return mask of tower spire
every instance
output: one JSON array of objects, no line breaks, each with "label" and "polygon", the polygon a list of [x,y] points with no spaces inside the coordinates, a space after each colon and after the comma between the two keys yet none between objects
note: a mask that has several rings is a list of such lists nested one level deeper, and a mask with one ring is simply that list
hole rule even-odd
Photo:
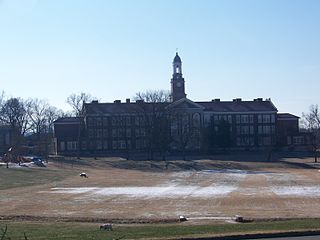
[{"label": "tower spire", "polygon": [[171,81],[171,93],[172,101],[175,101],[186,97],[185,90],[185,84],[184,79],[182,75],[182,62],[180,57],[178,54],[178,50],[173,60],[173,73]]}]

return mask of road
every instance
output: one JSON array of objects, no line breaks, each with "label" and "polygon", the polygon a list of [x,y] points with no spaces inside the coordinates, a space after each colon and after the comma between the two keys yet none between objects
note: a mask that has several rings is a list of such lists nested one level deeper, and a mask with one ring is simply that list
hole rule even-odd
[{"label": "road", "polygon": [[[319,234],[318,236],[309,236],[293,237],[289,237],[273,238],[259,238],[259,240],[319,240],[320,238]],[[254,239],[247,239],[250,240],[256,240]]]}]

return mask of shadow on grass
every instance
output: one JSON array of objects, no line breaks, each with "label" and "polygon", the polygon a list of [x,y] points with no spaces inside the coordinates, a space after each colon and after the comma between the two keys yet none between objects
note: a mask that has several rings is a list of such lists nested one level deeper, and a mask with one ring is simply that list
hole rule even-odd
[{"label": "shadow on grass", "polygon": [[[245,170],[259,170],[259,168],[267,167],[275,162],[277,167],[286,168],[298,168],[311,169],[316,167],[309,164],[304,163],[303,159],[311,158],[312,154],[305,152],[281,152],[259,151],[240,151],[236,152],[228,152],[211,155],[190,155],[183,157],[176,155],[167,156],[165,160],[162,160],[159,156],[155,156],[155,160],[147,160],[145,155],[135,155],[131,154],[129,159],[119,156],[111,156],[105,157],[101,156],[95,157],[83,157],[79,158],[75,157],[63,157],[50,159],[62,165],[66,165],[72,167],[89,167],[102,169],[107,168],[129,169],[150,172],[154,172],[173,171],[171,172],[188,171],[217,170],[226,170],[230,169]],[[299,159],[302,160],[298,162],[290,161],[290,159]]]}]

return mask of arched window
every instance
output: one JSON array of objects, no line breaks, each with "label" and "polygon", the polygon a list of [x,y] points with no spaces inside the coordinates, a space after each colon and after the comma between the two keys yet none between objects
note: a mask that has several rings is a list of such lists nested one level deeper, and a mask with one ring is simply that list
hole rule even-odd
[{"label": "arched window", "polygon": [[199,113],[195,113],[194,115],[193,113],[193,126],[196,127],[200,127],[200,114]]}]

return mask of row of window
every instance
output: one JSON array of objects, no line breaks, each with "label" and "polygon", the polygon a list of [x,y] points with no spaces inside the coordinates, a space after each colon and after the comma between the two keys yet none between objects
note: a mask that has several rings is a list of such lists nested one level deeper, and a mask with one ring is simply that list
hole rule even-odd
[{"label": "row of window", "polygon": [[[236,126],[236,134],[239,135],[254,135],[255,131],[254,130],[254,125],[246,125],[242,126]],[[258,128],[258,134],[275,134],[275,126],[273,125],[259,125]],[[214,126],[214,129],[217,133],[219,130],[219,126]],[[232,128],[230,125],[229,130],[231,132],[232,132]]]},{"label": "row of window", "polygon": [[66,141],[68,142],[61,141],[60,144],[60,150],[63,151],[76,151],[78,148],[78,142],[76,141]]},{"label": "row of window", "polygon": [[[132,149],[131,140],[111,140],[111,146],[109,146],[109,142],[106,140],[98,140],[93,142],[89,142],[89,149],[103,150],[107,150],[111,149],[115,150]],[[69,141],[65,142],[63,140],[60,144],[60,151],[74,151],[78,150],[78,145],[77,141]],[[236,146],[254,146],[254,137],[236,137]],[[274,144],[274,139],[270,136],[263,137],[258,137],[258,145],[263,146],[269,146]],[[135,149],[142,149],[146,148],[146,139],[137,139],[135,142]],[[303,144],[303,138],[299,137],[293,137],[293,144]],[[191,141],[192,148],[200,148],[200,141]],[[86,142],[82,142],[82,150],[87,150]],[[288,144],[292,144],[291,138],[288,137]],[[174,149],[175,144],[173,144]]]},{"label": "row of window", "polygon": [[[254,146],[254,138],[252,137],[237,137],[236,140],[236,145],[239,146]],[[267,136],[263,137],[258,137],[258,145],[261,146],[269,146],[274,144],[274,138],[270,136]]]},{"label": "row of window", "polygon": [[293,144],[294,145],[300,145],[305,144],[304,137],[302,136],[298,136],[290,137],[292,136],[287,136],[287,144],[289,145]]},{"label": "row of window", "polygon": [[[235,117],[236,124],[243,124],[254,123],[254,116],[256,115],[250,114],[236,114]],[[257,122],[260,123],[275,123],[275,114],[258,114],[257,117]],[[223,120],[231,124],[232,124],[232,115],[228,115],[227,114],[223,115],[213,115],[213,120],[214,124],[217,124]]]},{"label": "row of window", "polygon": [[[152,116],[148,116],[151,118],[149,119],[148,119],[144,116],[112,116],[110,117],[88,117],[87,120],[87,125],[90,127],[88,128],[93,127],[100,128],[108,126],[129,126],[136,125],[141,126],[146,125],[147,121],[146,120],[152,121]],[[200,115],[199,113],[195,113],[191,115],[186,114],[179,116],[175,116],[172,118],[172,122],[187,122],[192,121],[194,126],[199,126],[200,124]]]},{"label": "row of window", "polygon": [[[111,129],[111,135],[113,138],[122,137],[127,137],[129,138],[133,136],[133,132],[135,137],[145,137],[146,135],[146,130],[143,128],[138,128],[134,129],[128,128],[117,128],[115,129]],[[88,132],[88,137],[91,138],[107,138],[109,137],[109,133],[108,129],[89,129]],[[254,126],[252,125],[245,125],[243,126],[236,126],[236,134],[239,135],[254,135],[255,131],[254,130]],[[273,125],[259,125],[258,128],[258,134],[275,134],[275,126]],[[199,132],[199,129],[195,128],[190,129],[188,128],[182,128],[183,133],[184,132],[195,131]],[[178,134],[178,130],[174,125],[172,126],[171,127],[171,133],[174,134]],[[219,127],[214,125],[214,129],[216,132],[219,131]],[[231,125],[229,130],[231,133],[232,129]]]},{"label": "row of window", "polygon": [[87,124],[89,128],[92,127],[100,128],[108,126],[124,126],[141,125],[145,125],[146,123],[146,118],[143,116],[112,116],[110,117],[87,117]]},{"label": "row of window", "polygon": [[[111,149],[115,150],[128,149],[132,149],[131,140],[114,140],[110,142],[112,146],[109,146],[109,141],[105,140],[98,140],[96,141],[89,141],[88,144],[88,149],[86,143],[88,142],[82,142],[82,150],[92,149],[99,150],[107,150]],[[70,141],[66,142],[62,141],[61,143],[60,141],[60,151],[74,151],[78,150],[78,143],[75,141]],[[142,149],[146,148],[146,140],[144,139],[137,139],[135,142],[135,148],[138,149]]]},{"label": "row of window", "polygon": [[[116,129],[111,129],[111,135],[113,138],[120,137],[132,137],[133,132],[135,135],[133,136],[138,137],[145,137],[146,135],[146,130],[143,128],[139,128],[132,130],[134,129],[128,128],[114,128]],[[91,138],[107,138],[109,137],[109,133],[108,129],[89,129],[88,132],[88,137]]]}]

